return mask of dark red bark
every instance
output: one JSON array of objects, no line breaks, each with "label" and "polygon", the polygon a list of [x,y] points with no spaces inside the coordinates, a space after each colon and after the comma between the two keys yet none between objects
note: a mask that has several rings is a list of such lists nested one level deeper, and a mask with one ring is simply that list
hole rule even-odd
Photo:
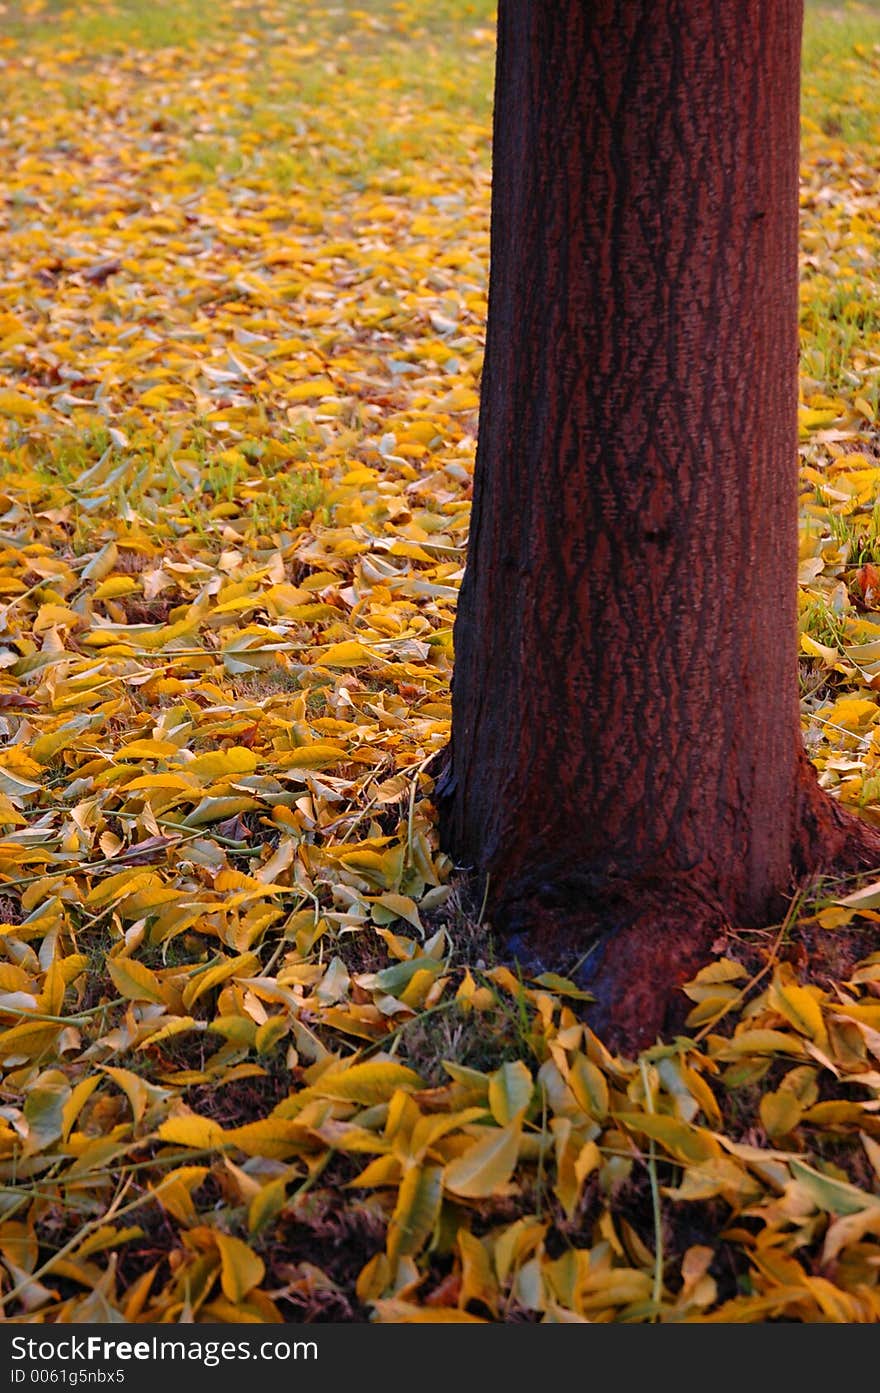
[{"label": "dark red bark", "polygon": [[599,978],[612,1022],[636,979],[659,1000],[693,968],[721,923],[759,924],[775,918],[794,878],[831,859],[880,860],[877,842],[820,793],[802,750],[797,699],[795,629],[797,528],[797,222],[801,0],[500,0],[495,116],[490,303],[469,556],[456,625],[452,748],[440,791],[442,836],[459,861],[489,874],[493,923],[527,933],[536,953],[612,929]]}]

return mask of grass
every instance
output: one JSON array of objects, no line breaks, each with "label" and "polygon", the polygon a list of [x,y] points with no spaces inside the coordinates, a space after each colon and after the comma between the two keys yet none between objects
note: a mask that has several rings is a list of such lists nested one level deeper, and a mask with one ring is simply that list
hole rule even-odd
[{"label": "grass", "polygon": [[804,30],[802,108],[807,123],[821,129],[824,134],[847,142],[876,141],[880,132],[880,119],[873,99],[880,75],[880,9],[875,0],[842,0],[838,5],[808,0]]},{"label": "grass", "polygon": [[[591,1032],[582,992],[560,976],[526,977],[485,919],[484,887],[462,886],[437,844],[431,764],[447,739],[454,597],[465,552],[485,304],[493,7],[487,0],[253,0],[28,0],[5,11],[0,50],[14,72],[0,126],[9,197],[0,202],[2,405],[0,721],[0,1006],[0,1205],[45,1289],[0,1249],[0,1305],[12,1319],[86,1320],[95,1282],[108,1311],[126,1320],[402,1319],[427,1307],[499,1320],[880,1320],[876,1235],[836,1224],[875,1189],[877,980],[868,920],[839,901],[854,883],[796,900],[783,925],[727,933],[722,960],[688,988],[692,1012],[677,1039],[630,1059],[611,1056]],[[808,5],[804,80],[802,634],[834,652],[804,654],[804,718],[824,784],[878,818],[877,705],[869,648],[860,674],[841,655],[880,632],[865,562],[880,559],[878,450],[877,6]],[[227,1300],[230,1244],[250,1248],[237,1304]],[[137,1222],[86,1248],[110,1203]],[[767,1089],[788,1089],[781,1128]]]},{"label": "grass", "polygon": [[[49,43],[59,24],[72,48],[57,94],[64,106],[74,111],[95,103],[95,84],[89,73],[95,54],[111,55],[135,48],[153,54],[215,46],[221,65],[224,49],[248,43],[255,73],[263,74],[248,90],[237,115],[209,136],[194,130],[186,103],[170,104],[162,114],[182,138],[184,154],[203,179],[247,177],[249,170],[270,169],[283,188],[312,179],[319,164],[360,184],[393,167],[406,172],[420,167],[442,128],[444,138],[459,142],[469,135],[449,121],[451,93],[455,93],[455,110],[463,121],[485,121],[491,106],[491,81],[487,81],[485,58],[494,22],[493,0],[475,0],[471,3],[409,4],[396,9],[381,0],[370,0],[353,11],[346,5],[327,6],[314,0],[260,0],[239,12],[186,0],[86,0],[76,7],[59,0],[32,0],[6,24],[7,42]],[[390,129],[384,113],[348,104],[345,77],[350,65],[369,75],[378,92],[402,94],[398,120]],[[273,73],[273,52],[282,33],[305,36],[304,48],[314,47],[316,59],[298,69],[294,78],[284,70]],[[339,122],[357,121],[361,131],[355,143],[333,141]],[[112,101],[112,88],[107,87],[103,98]]]}]

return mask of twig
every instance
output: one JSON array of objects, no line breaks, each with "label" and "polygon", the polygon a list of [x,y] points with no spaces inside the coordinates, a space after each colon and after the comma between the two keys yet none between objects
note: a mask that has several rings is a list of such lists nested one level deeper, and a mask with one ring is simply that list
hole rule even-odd
[{"label": "twig", "polygon": [[64,1025],[82,1025],[87,1023],[89,1018],[124,1002],[128,998],[118,997],[109,1001],[83,1011],[71,1016],[62,1016],[26,1010],[18,1008],[14,1009],[0,1006],[0,1015],[9,1014],[18,1018],[17,1024],[25,1024],[31,1021]]},{"label": "twig", "polygon": [[0,1299],[0,1311],[19,1296],[33,1283],[40,1282],[43,1276],[48,1275],[53,1267],[79,1246],[89,1235],[113,1220],[118,1219],[147,1203],[155,1200],[156,1196],[152,1193],[142,1195],[120,1208],[120,1203],[133,1182],[133,1176],[129,1176],[122,1186],[117,1196],[106,1211],[95,1219],[78,1228],[72,1238],[32,1273],[28,1275]]}]

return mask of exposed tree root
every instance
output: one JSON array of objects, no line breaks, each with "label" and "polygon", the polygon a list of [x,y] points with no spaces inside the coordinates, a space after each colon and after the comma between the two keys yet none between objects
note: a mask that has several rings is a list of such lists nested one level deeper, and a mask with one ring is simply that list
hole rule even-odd
[{"label": "exposed tree root", "polygon": [[792,861],[795,880],[820,874],[845,875],[880,868],[880,828],[848,811],[819,786],[814,770],[803,752],[799,776],[799,814],[797,820],[798,832],[793,851]]},{"label": "exposed tree root", "polygon": [[[577,924],[571,912],[536,909],[530,930],[510,936],[509,946],[524,967],[534,972],[549,970],[572,974],[578,986],[591,991],[597,1000],[586,1010],[589,1024],[611,1048],[632,1051],[681,1030],[689,1004],[679,988],[712,958],[712,944],[728,925],[722,909],[686,885],[655,883],[617,885],[602,897],[601,910],[577,914]],[[523,906],[518,906],[517,918],[522,922]]]},{"label": "exposed tree root", "polygon": [[602,937],[583,974],[584,983],[597,997],[588,1017],[590,1026],[611,1048],[627,1050],[638,1049],[681,1031],[691,1004],[680,989],[713,957],[712,945],[725,925],[713,915],[698,917],[699,909],[689,916],[683,906],[665,907],[648,905],[631,923]]}]

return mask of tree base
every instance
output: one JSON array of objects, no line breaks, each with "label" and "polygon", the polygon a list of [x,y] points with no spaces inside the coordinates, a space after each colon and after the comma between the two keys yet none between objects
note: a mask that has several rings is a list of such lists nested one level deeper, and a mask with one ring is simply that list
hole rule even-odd
[{"label": "tree base", "polygon": [[[589,1025],[609,1047],[628,1053],[682,1030],[689,1004],[681,989],[713,956],[713,945],[729,926],[720,910],[684,887],[641,886],[617,887],[603,902],[602,910],[572,918],[560,912],[536,911],[532,930],[511,934],[506,941],[517,959],[533,976],[550,969],[571,977],[578,987],[591,992],[596,1000],[586,1009]],[[588,945],[575,962],[571,944]]]},{"label": "tree base", "polygon": [[[590,1026],[613,1048],[630,1053],[682,1030],[690,1005],[680,988],[717,954],[716,944],[737,927],[764,927],[759,924],[733,926],[716,887],[702,884],[699,872],[604,883],[589,894],[575,867],[570,885],[536,880],[531,888],[518,881],[515,901],[505,898],[504,887],[491,887],[489,909],[493,926],[505,936],[510,951],[531,975],[550,970],[574,977],[578,986],[593,993],[596,999],[586,1012]],[[791,858],[791,882],[781,892],[765,922],[781,919],[788,899],[820,875],[847,876],[880,869],[880,829],[844,809],[820,788],[805,754],[799,771],[797,832]]]}]

